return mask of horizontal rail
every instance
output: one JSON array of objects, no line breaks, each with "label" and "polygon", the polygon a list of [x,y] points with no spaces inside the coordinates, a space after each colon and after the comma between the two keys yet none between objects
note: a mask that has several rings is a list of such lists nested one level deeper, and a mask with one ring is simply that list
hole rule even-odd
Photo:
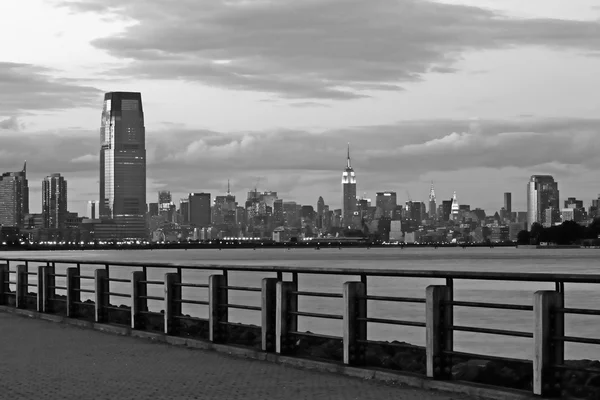
[{"label": "horizontal rail", "polygon": [[332,298],[343,298],[343,295],[338,293],[315,292],[306,291],[292,291],[291,294],[293,294],[301,296],[313,297]]},{"label": "horizontal rail", "polygon": [[292,311],[287,312],[292,315],[295,315],[305,317],[320,318],[327,319],[331,319],[342,320],[344,316],[335,314],[313,313],[310,312]]},{"label": "horizontal rail", "polygon": [[68,276],[65,274],[61,274],[53,273],[55,274],[50,273],[52,274],[48,274],[49,276],[58,277],[66,278]]},{"label": "horizontal rail", "polygon": [[448,329],[455,331],[468,332],[489,334],[507,336],[520,337],[529,338],[533,338],[533,333],[528,332],[514,331],[486,328],[475,327],[459,326],[452,326]]},{"label": "horizontal rail", "polygon": [[131,294],[127,294],[115,292],[105,292],[105,294],[109,296],[122,297],[127,298],[131,298]]},{"label": "horizontal rail", "polygon": [[423,298],[402,297],[384,296],[368,295],[363,297],[367,300],[384,301],[393,302],[416,303],[426,303],[426,300]]},{"label": "horizontal rail", "polygon": [[17,262],[31,261],[36,262],[49,262],[71,264],[102,265],[155,268],[175,270],[179,269],[219,271],[275,272],[332,275],[358,276],[363,275],[374,277],[436,278],[447,279],[484,280],[534,282],[590,283],[600,283],[600,274],[567,273],[503,272],[471,271],[424,270],[375,269],[355,268],[296,267],[282,266],[228,265],[204,264],[195,265],[139,262],[108,261],[64,259],[51,257],[42,259],[33,257],[27,258],[16,258],[0,257],[0,261]]},{"label": "horizontal rail", "polygon": [[73,291],[77,292],[86,293],[95,293],[95,290],[89,289],[83,289],[79,288],[79,289],[74,288]]},{"label": "horizontal rail", "polygon": [[36,283],[27,283],[27,286],[30,287],[37,287],[38,284]]},{"label": "horizontal rail", "polygon": [[77,275],[75,276],[73,277],[75,278],[82,279],[86,279],[93,280],[96,278],[93,276]]},{"label": "horizontal rail", "polygon": [[50,289],[67,290],[67,287],[61,286],[53,286],[49,285],[48,288]]},{"label": "horizontal rail", "polygon": [[220,286],[221,289],[225,289],[229,290],[238,291],[259,292],[260,292],[263,290],[260,288],[251,287],[235,286]]},{"label": "horizontal rail", "polygon": [[36,272],[27,272],[27,275],[31,276],[39,274]]},{"label": "horizontal rail", "polygon": [[188,304],[205,305],[209,305],[209,301],[194,300],[190,300],[182,299],[181,300],[175,299],[174,302],[178,302],[184,304]]},{"label": "horizontal rail", "polygon": [[331,335],[321,334],[320,334],[309,332],[289,331],[288,334],[290,335],[306,337],[320,338],[324,339],[333,340],[343,340],[343,338],[341,337]]},{"label": "horizontal rail", "polygon": [[533,364],[532,360],[512,358],[496,356],[469,353],[456,351],[443,351],[443,355],[448,355],[468,358],[471,359],[480,359],[494,361],[509,362],[516,363],[529,364]]},{"label": "horizontal rail", "polygon": [[556,308],[556,312],[560,313],[569,314],[590,315],[600,315],[600,310],[596,309],[574,308]]},{"label": "horizontal rail", "polygon": [[448,302],[444,302],[444,304],[456,306],[467,307],[482,308],[499,309],[514,310],[533,311],[533,306],[527,305],[504,304],[500,303],[475,302],[461,301],[450,301]]},{"label": "horizontal rail", "polygon": [[15,274],[18,272],[14,270],[10,270],[6,272],[9,274]]},{"label": "horizontal rail", "polygon": [[219,304],[219,307],[228,308],[240,309],[247,310],[260,311],[263,309],[259,306],[253,306],[234,304]]},{"label": "horizontal rail", "polygon": [[553,339],[557,341],[569,342],[573,343],[594,344],[600,344],[600,339],[592,338],[577,337],[571,336],[557,336],[552,338]]},{"label": "horizontal rail", "polygon": [[364,321],[374,323],[386,324],[395,325],[409,326],[420,327],[425,327],[427,323],[423,322],[411,321],[401,320],[397,320],[378,318],[357,318],[358,321]]},{"label": "horizontal rail", "polygon": [[141,299],[152,300],[163,301],[165,300],[164,297],[152,296],[147,296],[139,295],[141,296],[137,296]]},{"label": "horizontal rail", "polygon": [[164,281],[150,280],[140,280],[142,281],[138,281],[138,283],[143,284],[149,284],[160,285],[164,285]]},{"label": "horizontal rail", "polygon": [[110,282],[115,282],[130,283],[131,281],[132,280],[121,278],[107,278],[106,280]]},{"label": "horizontal rail", "polygon": [[8,284],[11,284],[16,285],[18,283],[15,281],[8,281]]},{"label": "horizontal rail", "polygon": [[209,288],[209,285],[207,284],[203,284],[185,283],[173,283],[173,286],[185,287],[200,288]]},{"label": "horizontal rail", "polygon": [[403,348],[423,350],[427,349],[424,347],[426,346],[413,345],[413,344],[397,342],[396,343],[392,342],[382,342],[371,340],[364,340],[360,339],[355,341],[360,344],[373,345],[383,346],[384,347],[388,346],[392,347]]}]

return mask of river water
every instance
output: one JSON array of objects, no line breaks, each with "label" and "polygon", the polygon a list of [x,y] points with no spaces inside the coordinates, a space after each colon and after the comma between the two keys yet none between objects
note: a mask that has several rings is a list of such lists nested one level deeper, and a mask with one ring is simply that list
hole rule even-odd
[{"label": "river water", "polygon": [[[81,260],[160,262],[193,265],[221,264],[234,265],[313,267],[326,267],[468,271],[517,272],[539,272],[600,274],[600,252],[594,249],[437,248],[370,248],[314,249],[258,248],[256,249],[227,249],[169,250],[13,252],[0,254],[4,257],[26,257],[32,259],[65,258]],[[536,290],[554,290],[554,284],[546,283],[457,280],[455,284],[455,300],[496,302],[531,305]],[[459,351],[522,358],[532,358],[532,339],[472,333],[455,332],[455,349]],[[457,325],[505,329],[531,332],[533,328],[533,315],[531,311],[498,310],[455,307],[453,322]],[[424,298],[426,286],[433,284],[443,284],[445,280],[408,278],[374,278],[368,280],[368,294]],[[381,302],[369,302],[368,313],[370,317],[397,319],[425,322],[425,304],[412,304]],[[420,345],[425,345],[425,328],[383,325],[370,323],[368,329],[369,340],[398,340]],[[589,284],[565,284],[565,302],[567,307],[590,308],[600,309],[600,286]],[[345,277],[301,274],[299,280],[299,290],[341,293],[343,281],[357,280],[350,276]],[[600,317],[566,315],[566,336],[600,337]],[[311,312],[342,314],[342,299],[301,297],[299,301],[299,310]],[[342,336],[342,321],[300,317],[299,330]],[[600,359],[600,346],[576,344],[566,344],[566,359]],[[247,272],[230,272],[229,285],[260,287],[261,279],[274,274]],[[230,321],[260,325],[260,312],[230,309]],[[237,304],[260,305],[260,293],[248,292],[231,292],[229,302]],[[185,282],[206,283],[210,272],[185,270],[182,275]],[[207,300],[207,289],[184,288],[183,295],[184,299]],[[207,306],[185,305],[183,313],[208,318]],[[111,268],[111,278],[130,278],[133,268]],[[149,269],[149,280],[162,280],[167,269]],[[111,291],[129,293],[129,285],[111,282]],[[162,296],[162,287],[154,286],[149,289],[149,295]],[[161,302],[149,302],[151,311],[158,311],[163,308]],[[82,275],[91,275],[95,267],[82,265]],[[129,299],[113,297],[110,302],[128,304]],[[82,279],[82,287],[92,288],[92,281]]]}]

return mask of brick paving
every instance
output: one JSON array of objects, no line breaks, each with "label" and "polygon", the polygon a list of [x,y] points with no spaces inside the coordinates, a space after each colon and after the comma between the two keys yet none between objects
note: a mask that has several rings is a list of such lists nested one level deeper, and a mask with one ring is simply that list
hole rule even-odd
[{"label": "brick paving", "polygon": [[326,373],[297,369],[267,362],[231,357],[220,353],[172,346],[135,338],[119,336],[0,312],[0,399],[20,400],[25,399],[153,399],[247,399],[282,399],[289,400],[312,399],[442,400],[471,398],[462,395],[420,390]]}]

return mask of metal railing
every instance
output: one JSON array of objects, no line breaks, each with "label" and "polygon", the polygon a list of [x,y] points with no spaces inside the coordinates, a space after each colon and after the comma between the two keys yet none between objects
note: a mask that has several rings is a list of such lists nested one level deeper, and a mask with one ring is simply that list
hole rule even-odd
[{"label": "metal railing", "polygon": [[[533,393],[552,397],[561,391],[561,386],[554,383],[557,371],[568,369],[600,375],[600,369],[567,365],[564,361],[564,344],[571,343],[600,345],[600,339],[565,335],[564,315],[600,316],[600,309],[566,307],[564,301],[564,283],[599,284],[600,275],[531,273],[323,268],[302,268],[263,266],[217,265],[175,265],[171,264],[59,259],[43,260],[0,258],[0,303],[27,309],[28,286],[38,286],[37,309],[42,312],[60,312],[53,302],[66,302],[64,311],[68,317],[82,317],[76,306],[82,306],[81,293],[94,295],[94,321],[106,323],[116,323],[106,311],[111,310],[126,313],[132,329],[144,329],[149,316],[160,317],[161,328],[166,334],[182,335],[183,321],[204,323],[209,340],[222,343],[228,341],[227,327],[241,325],[229,320],[229,309],[261,312],[262,318],[259,326],[262,350],[294,355],[297,345],[293,337],[304,337],[341,343],[344,364],[366,366],[366,346],[375,345],[423,350],[426,354],[426,375],[434,379],[450,379],[453,360],[474,358],[509,363],[518,363],[531,366]],[[458,280],[554,283],[556,290],[531,293],[534,305],[528,305],[454,300],[454,282]],[[454,351],[454,332],[462,332],[533,339],[534,359],[522,359]],[[531,332],[458,325],[454,323],[454,310],[458,308],[472,308],[532,312],[535,329]],[[436,279],[445,281],[440,285],[429,285],[424,298],[368,294],[368,280],[375,277]],[[426,347],[401,343],[386,343],[367,339],[368,324],[425,328]],[[425,304],[424,321],[376,317],[367,315],[367,304],[380,303]],[[344,284],[343,293],[302,290],[298,288],[299,276],[320,275],[356,277]],[[342,321],[344,333],[338,335],[298,331],[298,317]],[[328,313],[298,309],[298,298],[326,298],[340,300],[344,314]],[[262,279],[262,287],[236,286],[228,283],[231,274],[240,272],[258,274]],[[230,292],[261,293],[261,305],[241,304],[228,301]],[[209,306],[208,318],[183,315],[182,304],[193,306]],[[208,290],[205,300],[182,298],[182,288]],[[183,279],[188,271],[212,273],[207,283]],[[163,280],[148,280],[148,272],[158,268],[169,271]],[[109,274],[123,267],[131,268],[132,279],[118,278]],[[164,302],[163,313],[149,311],[148,301]],[[117,307],[109,301],[111,297],[128,299],[129,305]],[[148,294],[148,288],[164,286],[165,296]],[[127,293],[114,291],[110,284],[130,285]],[[82,281],[94,280],[94,290],[79,287]],[[80,273],[83,267],[97,267],[93,276]],[[57,265],[70,266],[65,273],[56,273]],[[38,283],[28,283],[28,277],[38,276]],[[55,284],[55,278],[65,278],[65,285]],[[56,295],[56,290],[66,290],[66,296]],[[34,264],[39,264],[37,271],[30,270]],[[291,281],[283,279],[291,274]],[[16,280],[8,279],[16,274]]]}]

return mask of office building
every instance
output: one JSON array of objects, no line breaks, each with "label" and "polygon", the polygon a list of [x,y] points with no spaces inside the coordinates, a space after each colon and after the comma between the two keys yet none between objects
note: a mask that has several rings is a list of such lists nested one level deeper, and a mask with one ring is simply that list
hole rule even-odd
[{"label": "office building", "polygon": [[342,202],[343,208],[342,223],[344,227],[352,227],[357,204],[356,193],[356,178],[355,173],[351,165],[350,152],[350,148],[348,143],[347,165],[342,175],[342,191],[343,195]]},{"label": "office building", "polygon": [[25,217],[29,212],[29,191],[26,173],[26,162],[22,170],[17,172],[9,172],[5,173],[0,176],[0,226],[9,227],[16,227],[21,228],[25,226]]},{"label": "office building", "polygon": [[383,216],[391,218],[395,209],[397,205],[397,196],[396,192],[388,191],[383,192],[376,192],[376,207],[382,211]]},{"label": "office building", "polygon": [[86,217],[89,219],[99,219],[99,201],[95,200],[93,201],[89,201],[87,202],[86,213]]},{"label": "office building", "polygon": [[203,228],[211,226],[211,193],[189,193],[188,202],[188,209],[189,211],[188,216],[189,224],[194,227]]},{"label": "office building", "polygon": [[144,216],[146,212],[146,158],[144,117],[141,94],[132,92],[113,92],[105,94],[101,123],[100,180],[100,218],[113,220],[118,239],[147,239],[146,225]]},{"label": "office building", "polygon": [[505,211],[509,216],[512,212],[512,194],[509,192],[505,192],[504,195],[504,209]]},{"label": "office building", "polygon": [[67,182],[58,172],[45,178],[42,183],[42,207],[43,225],[45,229],[63,229],[66,227],[67,219]]},{"label": "office building", "polygon": [[189,198],[182,198],[184,199],[180,199],[179,212],[180,215],[182,220],[182,224],[186,225],[189,224]]},{"label": "office building", "polygon": [[459,219],[459,214],[460,208],[457,199],[456,192],[454,192],[453,195],[451,206],[451,219],[455,221]]},{"label": "office building", "polygon": [[[560,217],[559,196],[558,184],[554,180],[552,176],[546,175],[532,175],[527,185],[527,229],[531,229],[532,223],[538,223],[549,226],[558,221]],[[553,210],[549,213],[545,212],[549,209]]]},{"label": "office building", "polygon": [[436,197],[433,182],[432,182],[430,190],[429,199],[429,218],[433,219],[437,219],[437,212]]}]

